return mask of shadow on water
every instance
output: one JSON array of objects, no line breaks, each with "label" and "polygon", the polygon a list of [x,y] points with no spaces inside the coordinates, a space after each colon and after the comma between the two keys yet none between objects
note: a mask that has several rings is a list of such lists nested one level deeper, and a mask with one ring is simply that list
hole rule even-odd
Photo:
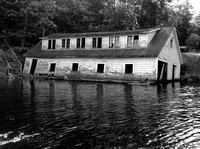
[{"label": "shadow on water", "polygon": [[[198,87],[182,85],[178,83],[170,84],[163,84],[156,86],[136,86],[121,84],[115,84],[80,82],[52,81],[36,80],[1,80],[0,87],[0,141],[5,143],[0,143],[0,146],[8,146],[11,148],[60,148],[98,148],[157,148],[182,148],[186,147],[197,148],[200,136],[199,124],[200,124],[199,118],[200,106]],[[18,141],[8,141],[14,139]]]}]

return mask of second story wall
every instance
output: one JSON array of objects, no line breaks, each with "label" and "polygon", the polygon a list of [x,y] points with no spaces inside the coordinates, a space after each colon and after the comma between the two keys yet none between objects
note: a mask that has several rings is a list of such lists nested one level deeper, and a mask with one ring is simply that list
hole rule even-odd
[{"label": "second story wall", "polygon": [[130,48],[140,48],[147,47],[150,42],[154,36],[156,32],[150,32],[152,33],[144,34],[127,35],[107,36],[103,36],[83,37],[75,37],[61,38],[43,39],[42,42],[42,49],[45,50],[64,50],[83,49],[108,49],[114,49],[121,48],[119,49]]}]

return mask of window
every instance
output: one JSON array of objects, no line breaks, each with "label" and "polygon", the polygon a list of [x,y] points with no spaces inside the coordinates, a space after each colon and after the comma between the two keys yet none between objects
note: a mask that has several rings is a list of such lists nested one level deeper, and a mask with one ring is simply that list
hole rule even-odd
[{"label": "window", "polygon": [[114,37],[110,37],[109,40],[109,48],[113,48],[114,46]]},{"label": "window", "polygon": [[72,71],[78,71],[78,63],[72,63]]},{"label": "window", "polygon": [[96,48],[97,43],[96,38],[93,38],[92,41],[92,48]]},{"label": "window", "polygon": [[70,39],[67,39],[66,46],[66,48],[70,48]]},{"label": "window", "polygon": [[100,37],[99,36],[98,41],[97,48],[102,48],[102,38]]},{"label": "window", "polygon": [[116,36],[115,39],[115,47],[119,47],[119,36]]},{"label": "window", "polygon": [[50,72],[54,72],[56,67],[56,63],[51,63],[50,66],[49,72],[50,70]]},{"label": "window", "polygon": [[104,73],[104,64],[98,64],[97,67],[97,73]]},{"label": "window", "polygon": [[48,49],[51,49],[51,40],[48,40]]},{"label": "window", "polygon": [[130,73],[128,74],[133,73],[133,64],[125,64],[125,73]]},{"label": "window", "polygon": [[138,45],[139,43],[139,35],[134,35],[133,43],[134,45]]},{"label": "window", "polygon": [[128,36],[127,41],[127,45],[128,47],[132,47],[133,45],[133,40],[132,36]]},{"label": "window", "polygon": [[77,48],[85,48],[85,38],[77,38]]},{"label": "window", "polygon": [[85,48],[85,38],[82,38],[81,47],[81,48]]},{"label": "window", "polygon": [[62,39],[62,48],[70,48],[70,39]]},{"label": "window", "polygon": [[55,49],[56,41],[57,40],[53,40],[52,50],[53,49]]},{"label": "window", "polygon": [[171,38],[170,42],[170,46],[172,49],[173,45],[173,38]]},{"label": "window", "polygon": [[55,49],[56,42],[55,38],[54,40],[48,40],[48,49]]},{"label": "window", "polygon": [[62,39],[62,48],[65,48],[65,39]]},{"label": "window", "polygon": [[80,44],[80,38],[77,38],[77,48],[81,48],[80,47],[81,42]]},{"label": "window", "polygon": [[93,38],[92,41],[92,48],[101,48],[102,46],[102,38],[100,37],[98,38]]}]

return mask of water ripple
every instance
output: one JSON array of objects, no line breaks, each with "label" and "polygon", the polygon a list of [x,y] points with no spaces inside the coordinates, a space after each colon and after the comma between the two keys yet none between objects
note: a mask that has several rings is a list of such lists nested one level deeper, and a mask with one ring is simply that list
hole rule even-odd
[{"label": "water ripple", "polygon": [[3,81],[0,85],[0,140],[0,146],[6,147],[6,146],[18,148],[44,148],[48,149],[65,148],[75,149],[73,148],[99,149],[103,148],[110,149],[118,148],[125,149],[150,149],[175,148],[180,149],[189,148],[200,149],[200,87],[186,86],[181,87],[180,84],[172,84],[156,86],[135,86],[120,84],[114,84],[74,82],[29,80],[14,81],[9,82]]}]

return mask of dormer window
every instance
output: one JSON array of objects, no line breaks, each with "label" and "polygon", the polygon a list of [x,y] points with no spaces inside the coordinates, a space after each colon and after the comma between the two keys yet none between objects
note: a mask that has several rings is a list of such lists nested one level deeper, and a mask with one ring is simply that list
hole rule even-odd
[{"label": "dormer window", "polygon": [[131,35],[127,37],[127,47],[131,47],[136,46],[139,44],[139,35],[132,35],[134,36]]},{"label": "dormer window", "polygon": [[127,45],[128,47],[132,47],[133,45],[133,40],[132,36],[128,36],[127,41]]},{"label": "dormer window", "polygon": [[48,49],[55,49],[56,41],[55,39],[51,40],[48,40]]},{"label": "dormer window", "polygon": [[70,39],[62,39],[62,48],[70,48]]},{"label": "dormer window", "polygon": [[92,38],[92,48],[101,48],[102,46],[102,38],[100,37],[98,38]]},{"label": "dormer window", "polygon": [[138,45],[139,43],[139,35],[134,35],[133,43],[134,45]]},{"label": "dormer window", "polygon": [[113,48],[114,46],[114,37],[109,37],[109,48]]},{"label": "dormer window", "polygon": [[85,38],[77,38],[77,48],[85,48]]},{"label": "dormer window", "polygon": [[62,39],[62,48],[65,48],[65,39]]},{"label": "dormer window", "polygon": [[109,48],[120,47],[120,37],[118,36],[114,37],[109,37]]},{"label": "dormer window", "polygon": [[97,43],[97,39],[96,38],[92,38],[92,48],[96,48]]}]

